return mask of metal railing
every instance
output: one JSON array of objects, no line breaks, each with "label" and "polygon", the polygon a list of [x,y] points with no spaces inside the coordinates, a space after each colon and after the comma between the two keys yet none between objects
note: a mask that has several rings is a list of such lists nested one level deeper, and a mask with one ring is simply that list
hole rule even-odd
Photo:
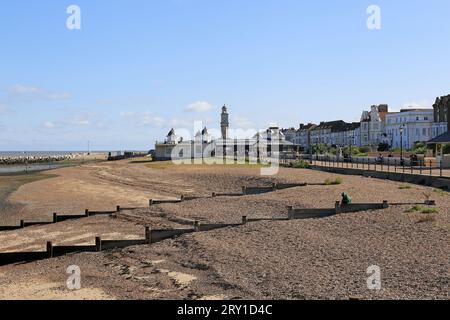
[{"label": "metal railing", "polygon": [[311,160],[308,156],[299,158],[310,162],[312,165],[317,166],[343,168],[355,169],[371,171],[391,172],[396,173],[414,174],[444,177],[450,177],[450,170],[444,170],[442,159],[438,162],[436,161],[419,159],[417,160],[405,159],[387,158],[365,157],[346,157],[322,155],[313,155]]}]

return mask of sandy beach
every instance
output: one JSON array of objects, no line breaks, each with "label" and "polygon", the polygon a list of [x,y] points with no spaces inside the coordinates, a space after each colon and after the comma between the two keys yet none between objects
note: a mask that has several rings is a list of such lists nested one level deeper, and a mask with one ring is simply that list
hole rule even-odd
[{"label": "sandy beach", "polygon": [[[4,195],[2,203],[2,223],[13,223],[20,219],[48,221],[54,211],[67,214],[81,213],[87,208],[94,210],[110,210],[119,205],[123,207],[143,207],[135,210],[124,210],[114,217],[94,217],[0,233],[0,252],[18,251],[45,248],[45,243],[50,240],[58,244],[92,244],[97,234],[106,239],[135,239],[143,237],[144,226],[155,228],[182,228],[176,219],[180,218],[212,223],[239,223],[243,215],[253,218],[286,216],[286,206],[300,208],[332,208],[343,192],[349,193],[355,202],[423,202],[428,196],[437,201],[433,213],[411,212],[412,205],[394,206],[381,210],[338,215],[325,218],[289,221],[264,221],[207,232],[194,233],[158,243],[96,253],[82,253],[24,264],[0,266],[0,298],[121,299],[425,299],[450,299],[450,269],[450,194],[436,189],[356,176],[341,176],[312,170],[281,168],[277,175],[269,177],[259,176],[259,168],[251,166],[176,166],[169,163],[152,163],[143,158],[125,161],[97,163],[48,171],[34,181],[23,181]],[[241,197],[210,197],[212,192],[240,192],[242,186],[269,186],[273,183],[308,183],[312,185]],[[65,288],[66,268],[73,263],[81,267],[83,278],[82,290],[74,292]],[[382,289],[375,291],[367,289],[367,268],[373,265],[381,267]],[[182,195],[200,196],[204,198],[173,204],[162,204],[148,207],[148,199],[174,199]],[[326,179],[342,178],[341,185],[321,185]]]}]

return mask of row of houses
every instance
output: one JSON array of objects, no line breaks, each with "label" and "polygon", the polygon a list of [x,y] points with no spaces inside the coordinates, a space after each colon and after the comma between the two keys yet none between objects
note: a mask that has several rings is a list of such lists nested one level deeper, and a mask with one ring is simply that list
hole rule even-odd
[{"label": "row of houses", "polygon": [[359,122],[348,123],[342,120],[322,122],[318,124],[300,124],[299,129],[293,128],[281,130],[286,139],[303,150],[309,150],[310,146],[319,144],[338,147],[353,146],[366,146],[377,149],[380,144],[386,144],[391,148],[397,148],[412,149],[417,142],[427,142],[447,132],[450,125],[450,95],[438,97],[432,109],[418,108],[403,109],[398,112],[390,112],[387,104],[371,106],[370,110],[363,111]]}]

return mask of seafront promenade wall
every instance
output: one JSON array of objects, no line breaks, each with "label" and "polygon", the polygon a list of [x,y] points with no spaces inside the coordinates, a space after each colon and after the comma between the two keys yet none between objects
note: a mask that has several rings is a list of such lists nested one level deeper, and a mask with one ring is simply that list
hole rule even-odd
[{"label": "seafront promenade wall", "polygon": [[358,175],[366,177],[376,178],[409,183],[428,186],[439,188],[447,190],[450,190],[450,179],[442,177],[430,176],[423,175],[398,172],[390,172],[382,171],[366,170],[350,168],[328,167],[317,165],[312,165],[311,169],[323,171],[333,173],[349,175]]}]

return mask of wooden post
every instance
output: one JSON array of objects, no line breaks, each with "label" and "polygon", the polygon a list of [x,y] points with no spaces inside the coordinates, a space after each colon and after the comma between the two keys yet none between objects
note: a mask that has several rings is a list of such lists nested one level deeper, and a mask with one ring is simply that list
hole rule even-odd
[{"label": "wooden post", "polygon": [[51,241],[48,241],[46,247],[47,256],[48,258],[52,258],[53,256],[53,246]]},{"label": "wooden post", "polygon": [[272,190],[276,190],[277,185],[274,181],[274,183],[272,183]]},{"label": "wooden post", "polygon": [[57,219],[57,213],[53,213],[53,223],[57,223],[58,222]]},{"label": "wooden post", "polygon": [[430,160],[429,164],[430,162],[430,176],[432,176],[432,160]]},{"label": "wooden post", "polygon": [[383,203],[383,208],[388,208],[389,206],[389,204],[387,200],[384,200]]},{"label": "wooden post", "polygon": [[151,230],[149,226],[146,226],[145,229],[145,237],[147,244],[151,244]]},{"label": "wooden post", "polygon": [[185,197],[183,194],[180,199],[182,203],[185,199]]},{"label": "wooden post", "polygon": [[214,191],[212,194],[212,198],[215,198],[216,197],[216,193]]},{"label": "wooden post", "polygon": [[340,213],[340,208],[341,204],[340,201],[336,201],[335,204],[335,213],[338,214]]},{"label": "wooden post", "polygon": [[120,205],[117,205],[116,208],[116,212],[120,212],[121,210],[121,209]]},{"label": "wooden post", "polygon": [[247,216],[242,216],[242,224],[246,224],[247,222]]},{"label": "wooden post", "polygon": [[96,237],[95,240],[96,251],[98,252],[102,251],[101,239],[100,237]]},{"label": "wooden post", "polygon": [[150,199],[149,202],[149,206],[152,206],[153,204],[153,199]]},{"label": "wooden post", "polygon": [[194,221],[194,229],[197,233],[199,230],[199,222],[198,221]]},{"label": "wooden post", "polygon": [[23,228],[25,227],[25,223],[24,220],[20,220],[20,227]]},{"label": "wooden post", "polygon": [[443,160],[441,157],[440,164],[440,177],[444,176],[443,175]]},{"label": "wooden post", "polygon": [[85,213],[86,217],[89,217],[90,216],[90,212],[89,209],[85,209]]},{"label": "wooden post", "polygon": [[294,218],[294,210],[293,206],[289,206],[287,207],[288,211],[288,219],[291,220]]},{"label": "wooden post", "polygon": [[246,195],[248,193],[246,191],[247,187],[246,186],[242,186],[242,191],[243,195]]}]

